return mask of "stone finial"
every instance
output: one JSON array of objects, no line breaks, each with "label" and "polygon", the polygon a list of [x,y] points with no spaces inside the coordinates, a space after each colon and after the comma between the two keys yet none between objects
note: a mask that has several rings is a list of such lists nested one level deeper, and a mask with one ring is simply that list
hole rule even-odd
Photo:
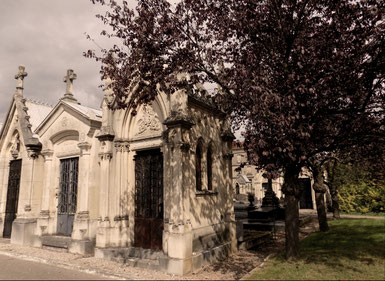
[{"label": "stone finial", "polygon": [[77,76],[72,69],[68,69],[67,71],[67,75],[65,76],[63,80],[66,84],[66,92],[64,96],[61,100],[63,100],[77,103],[77,101],[75,97],[73,95],[72,91],[73,79],[74,81],[77,77]]},{"label": "stone finial", "polygon": [[17,79],[17,83],[16,87],[17,91],[16,92],[20,94],[22,94],[23,86],[24,86],[23,83],[24,77],[26,77],[28,75],[26,71],[25,73],[25,67],[23,65],[19,65],[18,69],[19,69],[18,73],[15,75],[15,79]]}]

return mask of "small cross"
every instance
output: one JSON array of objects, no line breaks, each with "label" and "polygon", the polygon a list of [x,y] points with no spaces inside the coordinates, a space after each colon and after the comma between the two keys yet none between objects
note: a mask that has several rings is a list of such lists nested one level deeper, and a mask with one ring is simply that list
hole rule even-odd
[{"label": "small cross", "polygon": [[23,89],[23,81],[24,77],[28,76],[27,75],[27,72],[25,72],[25,67],[22,65],[21,64],[18,68],[19,70],[18,74],[15,75],[15,79],[17,79],[17,84],[16,88],[19,89]]},{"label": "small cross", "polygon": [[72,69],[68,69],[67,71],[67,75],[65,76],[63,81],[66,83],[66,94],[64,95],[68,95],[72,96],[72,89],[73,79],[74,81],[77,77],[77,76]]}]

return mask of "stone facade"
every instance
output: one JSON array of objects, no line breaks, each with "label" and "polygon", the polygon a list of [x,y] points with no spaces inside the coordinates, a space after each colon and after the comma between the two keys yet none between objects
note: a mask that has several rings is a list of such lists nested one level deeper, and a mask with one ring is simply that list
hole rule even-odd
[{"label": "stone facade", "polygon": [[[105,187],[100,194],[104,199],[100,207],[100,222],[96,239],[96,256],[108,258],[111,248],[123,248],[135,245],[135,206],[135,193],[137,189],[135,180],[136,170],[135,159],[139,154],[149,150],[158,149],[163,156],[163,212],[162,251],[166,257],[164,268],[167,272],[180,275],[193,271],[223,255],[236,250],[235,226],[231,192],[231,139],[227,138],[226,131],[229,127],[222,113],[196,97],[189,95],[184,90],[170,95],[161,92],[151,104],[142,106],[134,116],[127,110],[110,110],[107,104],[111,102],[111,93],[106,93],[103,103],[103,125],[100,133],[97,137],[100,141],[101,185]],[[202,150],[202,159],[201,188],[197,191],[196,182],[197,146]],[[211,177],[207,172],[207,150],[212,152]]]},{"label": "stone facade", "polygon": [[[17,81],[16,91],[13,96],[0,136],[0,231],[0,235],[10,236],[10,228],[12,227],[11,243],[20,244],[32,245],[34,232],[36,225],[36,219],[40,209],[41,199],[41,189],[43,174],[42,163],[42,159],[39,155],[42,147],[41,143],[33,132],[37,125],[51,109],[49,106],[26,100],[23,96],[23,80],[27,75],[23,66],[19,66],[19,72],[15,77]],[[20,164],[19,173],[16,180],[13,176],[15,171],[10,171],[10,167],[18,160]],[[12,203],[7,200],[7,196],[11,198]],[[10,186],[12,192],[7,192]],[[32,113],[28,113],[30,108]]]},{"label": "stone facade", "polygon": [[[232,160],[233,180],[233,190],[235,194],[248,195],[246,194],[250,193],[254,194],[256,201],[261,201],[264,196],[266,187],[268,183],[267,179],[263,177],[263,171],[258,171],[254,165],[250,165],[247,160],[247,153],[242,149],[233,144],[233,152],[234,156]],[[279,178],[272,181],[272,186],[273,190],[279,199],[283,196],[281,189],[283,182],[283,178]],[[246,163],[242,169],[239,168],[242,163]]]},{"label": "stone facade", "polygon": [[70,252],[85,254],[95,253],[97,257],[119,259],[128,254],[135,258],[156,258],[159,263],[158,269],[181,275],[191,272],[236,250],[236,241],[232,186],[232,135],[224,114],[213,106],[204,96],[189,94],[184,89],[170,95],[161,92],[151,104],[141,106],[135,116],[128,110],[114,110],[114,94],[107,90],[102,101],[101,111],[80,105],[72,92],[72,85],[77,75],[70,69],[64,79],[67,91],[54,108],[26,101],[23,96],[23,79],[26,75],[23,68],[19,68],[17,88],[1,132],[0,143],[0,236],[4,233],[6,207],[11,200],[9,196],[10,161],[14,159],[22,161],[16,216],[12,224],[11,243],[36,246],[48,245],[65,245]]}]

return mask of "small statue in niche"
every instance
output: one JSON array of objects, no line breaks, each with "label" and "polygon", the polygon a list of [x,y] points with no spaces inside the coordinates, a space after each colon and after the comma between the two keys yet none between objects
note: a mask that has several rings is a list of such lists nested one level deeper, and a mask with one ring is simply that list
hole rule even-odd
[{"label": "small statue in niche", "polygon": [[19,134],[16,134],[15,139],[11,147],[11,151],[10,151],[12,156],[14,159],[18,158],[20,150],[20,141]]}]

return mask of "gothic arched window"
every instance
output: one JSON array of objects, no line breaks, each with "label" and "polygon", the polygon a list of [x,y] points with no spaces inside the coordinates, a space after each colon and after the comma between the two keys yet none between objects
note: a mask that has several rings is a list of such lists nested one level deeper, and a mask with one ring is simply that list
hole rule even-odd
[{"label": "gothic arched window", "polygon": [[208,190],[212,190],[212,152],[210,146],[207,151],[207,180],[208,178],[207,188]]},{"label": "gothic arched window", "polygon": [[202,148],[201,143],[198,143],[196,150],[196,164],[195,162],[196,170],[196,190],[198,191],[202,191]]}]

